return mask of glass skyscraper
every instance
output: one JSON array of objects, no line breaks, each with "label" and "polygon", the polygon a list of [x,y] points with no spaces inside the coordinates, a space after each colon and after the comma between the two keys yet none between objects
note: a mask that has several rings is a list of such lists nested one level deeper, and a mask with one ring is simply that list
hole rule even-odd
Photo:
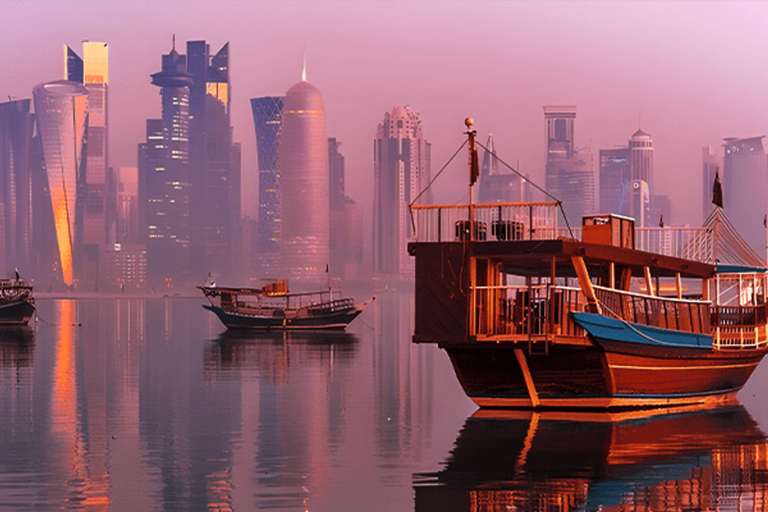
[{"label": "glass skyscraper", "polygon": [[303,81],[296,84],[286,92],[282,115],[282,132],[279,150],[279,160],[282,207],[280,254],[281,265],[285,278],[323,283],[327,277],[326,270],[330,262],[329,243],[329,197],[328,142],[324,101],[319,90],[308,82]]},{"label": "glass skyscraper", "polygon": [[260,97],[251,99],[251,103],[258,150],[259,192],[258,228],[255,244],[256,253],[261,271],[265,271],[275,266],[279,250],[281,215],[281,203],[279,157],[279,150],[282,128],[283,97]]},{"label": "glass skyscraper", "polygon": [[31,112],[31,99],[22,99],[0,103],[0,249],[0,275],[5,275],[16,267],[24,275],[28,275],[34,270],[31,265],[33,258],[33,184],[31,154],[33,135],[34,116]]},{"label": "glass skyscraper", "polygon": [[73,249],[76,231],[76,206],[78,198],[77,175],[84,170],[84,145],[87,122],[86,112],[88,91],[84,86],[76,82],[61,80],[39,85],[33,90],[38,132],[41,141],[43,159],[46,171],[54,219],[63,282],[70,287],[74,283],[73,266]]},{"label": "glass skyscraper", "polygon": [[139,147],[140,221],[143,237],[147,244],[147,262],[150,279],[180,279],[192,283],[211,271],[231,276],[237,268],[236,256],[239,252],[241,207],[240,200],[240,145],[232,142],[232,129],[230,121],[229,47],[226,43],[216,55],[210,55],[206,41],[187,42],[187,55],[179,54],[174,47],[170,53],[162,57],[162,70],[152,75],[152,83],[161,88],[162,106],[162,120],[147,120],[147,141]]},{"label": "glass skyscraper", "polygon": [[588,150],[579,152],[575,146],[574,128],[576,113],[576,106],[545,106],[544,110],[547,127],[546,189],[561,202],[568,222],[573,226],[581,226],[583,215],[592,213],[594,206],[594,179],[591,154]]},{"label": "glass skyscraper", "polygon": [[[374,142],[374,225],[373,256],[374,270],[377,274],[401,278],[412,278],[414,273],[413,260],[407,253],[407,243],[412,234],[409,210],[409,205],[427,186],[430,180],[430,145],[425,139],[418,114],[407,106],[399,106],[386,113],[383,122],[378,125],[376,138]],[[431,203],[429,190],[419,198],[418,205]]]}]

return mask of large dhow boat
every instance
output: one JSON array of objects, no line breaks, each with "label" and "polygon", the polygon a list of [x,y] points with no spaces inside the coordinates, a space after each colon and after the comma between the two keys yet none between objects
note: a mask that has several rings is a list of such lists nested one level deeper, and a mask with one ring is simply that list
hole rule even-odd
[{"label": "large dhow boat", "polygon": [[227,328],[238,329],[283,330],[308,330],[323,329],[342,330],[363,311],[368,302],[355,305],[353,298],[343,298],[339,290],[326,290],[310,292],[289,293],[287,280],[277,280],[259,288],[242,288],[220,287],[210,282],[198,287],[211,304],[202,306],[213,312]]},{"label": "large dhow boat", "polygon": [[27,325],[34,314],[36,310],[33,294],[33,287],[30,285],[16,273],[15,279],[0,279],[0,325]]},{"label": "large dhow boat", "polygon": [[737,234],[719,206],[714,208],[703,228],[635,228],[633,219],[614,215],[585,216],[581,230],[557,229],[559,202],[471,204],[462,206],[412,205],[415,235],[408,248],[416,263],[414,343],[435,343],[447,352],[464,391],[480,407],[539,408],[620,408],[707,404],[732,398],[743,386],[768,350],[765,264]]}]

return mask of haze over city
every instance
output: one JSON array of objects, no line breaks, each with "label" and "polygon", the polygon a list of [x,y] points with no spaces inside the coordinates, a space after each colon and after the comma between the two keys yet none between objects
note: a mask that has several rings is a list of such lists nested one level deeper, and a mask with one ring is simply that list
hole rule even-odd
[{"label": "haze over city", "polygon": [[[547,146],[542,105],[577,105],[576,146],[590,148],[595,159],[599,150],[621,145],[640,127],[654,137],[656,191],[671,196],[675,223],[700,223],[701,146],[720,147],[723,137],[748,137],[768,133],[768,78],[761,70],[766,59],[764,21],[768,13],[768,3],[758,2],[269,2],[222,1],[97,3],[85,2],[5,2],[5,30],[0,34],[4,97],[29,97],[35,84],[62,78],[62,44],[78,47],[82,40],[106,41],[110,48],[110,166],[136,166],[136,146],[144,137],[145,119],[159,117],[159,95],[149,76],[160,68],[160,55],[169,52],[174,33],[178,41],[204,39],[217,48],[229,41],[234,140],[243,145],[243,214],[256,215],[256,144],[249,98],[281,94],[300,79],[305,52],[308,80],[322,91],[326,105],[329,136],[338,138],[346,161],[348,194],[362,206],[369,220],[372,182],[372,141],[383,114],[395,105],[407,104],[419,113],[425,136],[432,144],[433,176],[462,142],[463,118],[472,115],[481,141],[493,132],[499,156],[543,184]],[[465,194],[463,158],[437,182],[435,200],[455,202]]]}]

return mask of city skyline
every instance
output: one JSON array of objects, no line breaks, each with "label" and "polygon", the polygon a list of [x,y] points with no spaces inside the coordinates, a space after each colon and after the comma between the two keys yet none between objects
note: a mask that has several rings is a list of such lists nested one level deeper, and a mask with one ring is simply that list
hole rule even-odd
[{"label": "city skyline", "polygon": [[[435,166],[445,162],[460,143],[463,117],[474,116],[481,141],[491,132],[505,144],[495,149],[506,162],[520,162],[520,171],[543,184],[546,146],[540,108],[548,104],[571,104],[579,107],[579,140],[593,149],[614,147],[639,128],[655,135],[656,193],[671,194],[681,223],[700,223],[697,209],[685,207],[701,202],[701,189],[683,186],[701,170],[701,148],[708,145],[721,151],[722,138],[755,136],[768,132],[768,108],[760,99],[768,85],[760,73],[762,30],[759,22],[768,12],[768,5],[757,3],[661,2],[651,3],[447,2],[438,9],[431,3],[225,2],[205,11],[207,16],[180,15],[177,3],[114,6],[82,1],[81,17],[63,25],[58,20],[68,17],[67,6],[28,4],[12,6],[7,12],[9,26],[26,27],[35,18],[34,29],[10,30],[0,36],[5,67],[15,71],[4,83],[4,96],[29,97],[32,86],[61,76],[56,49],[65,44],[75,47],[84,39],[108,41],[110,48],[110,164],[114,167],[135,166],[135,144],[143,139],[144,119],[156,117],[156,92],[146,77],[155,71],[157,48],[167,48],[174,33],[181,41],[204,37],[215,45],[232,42],[232,120],[235,140],[243,143],[243,198],[253,198],[259,185],[249,99],[286,89],[299,78],[305,47],[309,79],[325,92],[330,132],[344,142],[349,196],[361,202],[372,186],[370,144],[380,113],[395,104],[410,104],[424,121],[432,143]],[[464,194],[464,168],[457,162],[435,186],[437,196],[456,201]],[[291,29],[270,26],[269,19],[292,18]],[[257,201],[245,200],[242,212],[254,217],[258,208]]]}]

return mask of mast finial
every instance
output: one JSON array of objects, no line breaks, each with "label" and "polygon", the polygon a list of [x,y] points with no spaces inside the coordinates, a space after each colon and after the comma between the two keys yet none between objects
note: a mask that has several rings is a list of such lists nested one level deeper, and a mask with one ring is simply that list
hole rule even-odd
[{"label": "mast finial", "polygon": [[304,82],[308,81],[306,79],[306,58],[307,54],[306,51],[306,47],[305,45],[304,51],[304,55],[302,73],[302,81]]}]

